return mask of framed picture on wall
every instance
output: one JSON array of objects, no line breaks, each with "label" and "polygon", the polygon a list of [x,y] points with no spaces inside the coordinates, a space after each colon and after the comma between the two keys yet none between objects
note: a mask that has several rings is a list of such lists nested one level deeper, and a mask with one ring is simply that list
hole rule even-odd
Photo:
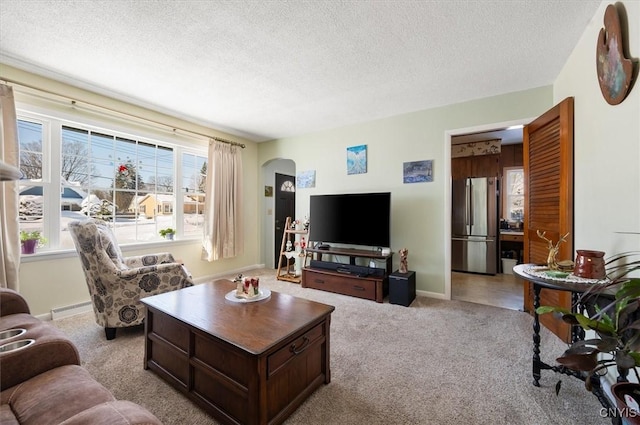
[{"label": "framed picture on wall", "polygon": [[347,174],[362,174],[367,172],[367,145],[358,145],[360,146],[347,147]]},{"label": "framed picture on wall", "polygon": [[433,160],[426,160],[422,161],[404,162],[403,165],[403,183],[410,183],[433,182],[433,177],[432,166]]},{"label": "framed picture on wall", "polygon": [[316,183],[316,170],[309,170],[307,171],[302,171],[297,174],[296,188],[300,189],[309,188],[314,188]]}]

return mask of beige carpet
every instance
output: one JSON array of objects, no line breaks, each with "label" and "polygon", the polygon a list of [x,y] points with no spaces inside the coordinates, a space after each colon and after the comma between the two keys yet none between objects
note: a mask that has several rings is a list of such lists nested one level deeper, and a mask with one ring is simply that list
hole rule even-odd
[{"label": "beige carpet", "polygon": [[[316,391],[285,423],[289,425],[306,424],[378,425],[401,424],[511,424],[570,425],[611,424],[610,420],[600,417],[600,404],[577,379],[543,370],[540,388],[532,386],[532,317],[522,312],[457,301],[444,301],[418,297],[410,307],[375,302],[303,288],[296,284],[276,280],[274,270],[261,270],[253,273],[260,276],[262,287],[336,306],[331,325],[331,360],[332,382]],[[95,378],[112,391],[117,398],[130,400],[146,407],[167,425],[186,425],[217,424],[215,420],[151,372],[143,369],[143,328],[119,329],[115,340],[106,342],[103,329],[94,324],[92,312],[54,321],[78,345],[83,363]],[[542,359],[550,363],[566,348],[555,336],[542,329]],[[555,395],[554,387],[560,377],[564,382],[559,396]]]}]

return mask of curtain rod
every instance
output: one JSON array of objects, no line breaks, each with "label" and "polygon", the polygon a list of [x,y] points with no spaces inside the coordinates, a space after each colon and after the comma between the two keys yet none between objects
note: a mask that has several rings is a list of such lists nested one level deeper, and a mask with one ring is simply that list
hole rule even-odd
[{"label": "curtain rod", "polygon": [[245,144],[224,139],[219,137],[208,135],[194,131],[166,124],[158,121],[119,111],[108,107],[85,101],[78,101],[66,95],[27,84],[6,78],[0,77],[1,81],[11,84],[15,86],[19,86],[53,95],[61,97],[70,100],[72,105],[76,105],[78,103],[82,103],[97,108],[109,111],[113,113],[120,114],[140,120],[149,122],[153,124],[170,128],[174,131],[180,131],[203,137],[212,140],[238,146],[244,149],[246,147]]}]

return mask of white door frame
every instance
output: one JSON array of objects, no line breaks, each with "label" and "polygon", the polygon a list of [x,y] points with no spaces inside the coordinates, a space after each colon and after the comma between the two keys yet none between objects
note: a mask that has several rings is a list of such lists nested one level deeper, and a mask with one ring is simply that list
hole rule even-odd
[{"label": "white door frame", "polygon": [[444,187],[444,222],[445,230],[444,234],[445,260],[444,265],[445,291],[444,298],[451,301],[451,221],[452,207],[451,184],[452,177],[451,168],[451,159],[452,137],[472,133],[486,132],[499,129],[505,129],[512,126],[529,124],[534,118],[522,119],[463,128],[449,130],[445,131],[445,139],[444,160],[446,181]]}]

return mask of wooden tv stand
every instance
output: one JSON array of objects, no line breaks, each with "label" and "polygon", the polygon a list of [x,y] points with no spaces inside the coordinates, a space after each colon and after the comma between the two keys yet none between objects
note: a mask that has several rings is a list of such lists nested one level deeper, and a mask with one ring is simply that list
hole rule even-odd
[{"label": "wooden tv stand", "polygon": [[319,268],[305,267],[302,272],[301,286],[305,288],[311,288],[372,300],[381,304],[388,293],[388,277],[392,270],[392,253],[384,255],[376,251],[342,248],[319,249],[315,248],[307,248],[307,253],[317,260],[322,262],[322,255],[327,254],[345,256],[349,256],[349,264],[356,265],[356,258],[361,258],[381,260],[385,260],[386,268],[383,276],[360,276]]}]

